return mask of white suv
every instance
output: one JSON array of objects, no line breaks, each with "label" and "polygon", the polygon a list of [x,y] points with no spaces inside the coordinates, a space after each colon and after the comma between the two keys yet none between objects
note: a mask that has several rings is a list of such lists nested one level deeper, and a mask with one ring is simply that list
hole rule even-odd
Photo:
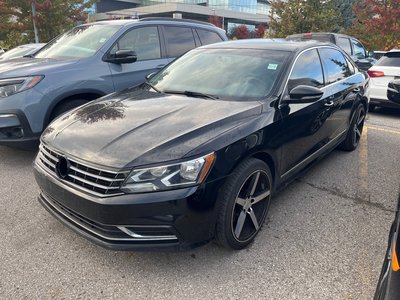
[{"label": "white suv", "polygon": [[400,49],[394,49],[384,54],[377,63],[368,70],[368,74],[370,78],[370,89],[369,93],[370,99],[370,111],[374,109],[376,106],[395,107],[400,107],[396,103],[389,101],[387,97],[387,88],[390,81],[394,79],[400,79]]}]

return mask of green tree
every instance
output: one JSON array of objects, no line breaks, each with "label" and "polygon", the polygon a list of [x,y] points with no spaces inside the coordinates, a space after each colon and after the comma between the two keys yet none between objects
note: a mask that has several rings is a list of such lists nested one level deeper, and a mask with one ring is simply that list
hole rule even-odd
[{"label": "green tree", "polygon": [[290,34],[308,32],[319,32],[323,31],[328,32],[337,32],[343,27],[343,21],[340,11],[336,8],[336,4],[334,0],[328,0],[324,1],[316,0],[278,0],[272,2],[270,16],[270,28],[273,36],[278,37],[285,37]]},{"label": "green tree", "polygon": [[0,0],[0,39],[6,46],[13,47],[21,43],[34,41],[32,9],[32,2],[36,7],[36,23],[40,42],[47,42],[62,32],[87,19],[87,9],[92,6],[95,0]]}]

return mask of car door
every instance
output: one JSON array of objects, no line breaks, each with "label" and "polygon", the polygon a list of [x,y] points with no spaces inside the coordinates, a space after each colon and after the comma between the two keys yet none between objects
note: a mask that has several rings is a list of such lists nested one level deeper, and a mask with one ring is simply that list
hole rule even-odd
[{"label": "car door", "polygon": [[328,141],[328,133],[325,125],[327,108],[326,104],[330,101],[324,94],[319,100],[309,103],[301,103],[301,101],[288,104],[284,102],[284,98],[289,97],[289,92],[295,87],[301,85],[306,85],[320,88],[324,88],[324,79],[322,66],[317,49],[307,49],[299,55],[295,61],[291,72],[283,95],[281,101],[280,109],[282,118],[282,129],[279,135],[281,139],[280,144],[282,145],[281,154],[280,172],[283,180],[292,175],[307,164],[308,158],[324,146]]},{"label": "car door", "polygon": [[323,47],[318,50],[320,55],[324,71],[325,83],[326,86],[323,89],[325,97],[327,101],[325,104],[325,134],[329,141],[334,139],[347,130],[352,106],[358,91],[358,82],[355,78],[351,78],[354,73],[354,66],[350,65],[351,64],[339,50],[328,47]]},{"label": "car door", "polygon": [[164,25],[163,27],[162,25],[164,40],[165,38],[166,53],[169,62],[174,60],[177,57],[192,49],[196,48],[196,46],[200,46],[200,44],[196,45],[195,39],[192,28],[185,26],[180,26]]},{"label": "car door", "polygon": [[137,61],[133,63],[123,64],[109,63],[115,88],[117,91],[136,85],[145,81],[145,76],[148,74],[158,70],[168,63],[168,59],[164,57],[163,50],[161,46],[159,30],[158,26],[154,25],[150,26],[135,27],[126,32],[112,47],[109,52],[109,55],[113,55],[118,50],[132,50],[136,52],[137,57]]}]

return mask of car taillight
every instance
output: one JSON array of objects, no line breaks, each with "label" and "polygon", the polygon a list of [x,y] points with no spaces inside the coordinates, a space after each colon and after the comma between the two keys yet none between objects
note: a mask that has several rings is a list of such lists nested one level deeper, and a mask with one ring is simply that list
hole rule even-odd
[{"label": "car taillight", "polygon": [[312,33],[306,33],[302,35],[305,37],[312,37]]},{"label": "car taillight", "polygon": [[400,270],[399,262],[397,257],[396,248],[396,241],[393,246],[392,259],[392,269],[395,273],[396,272]]},{"label": "car taillight", "polygon": [[375,70],[368,70],[367,72],[370,78],[371,77],[380,77],[384,76],[384,72]]}]

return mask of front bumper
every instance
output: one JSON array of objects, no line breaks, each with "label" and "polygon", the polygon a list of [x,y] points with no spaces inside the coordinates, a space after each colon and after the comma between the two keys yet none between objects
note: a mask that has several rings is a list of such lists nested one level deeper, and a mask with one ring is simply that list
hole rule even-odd
[{"label": "front bumper", "polygon": [[64,224],[80,235],[96,244],[109,249],[120,250],[186,250],[206,243],[213,238],[216,219],[215,206],[217,191],[222,182],[216,181],[202,186],[161,192],[138,194],[126,194],[103,198],[98,198],[72,187],[49,174],[39,165],[35,164],[35,178],[41,189],[39,201],[49,212]]}]

